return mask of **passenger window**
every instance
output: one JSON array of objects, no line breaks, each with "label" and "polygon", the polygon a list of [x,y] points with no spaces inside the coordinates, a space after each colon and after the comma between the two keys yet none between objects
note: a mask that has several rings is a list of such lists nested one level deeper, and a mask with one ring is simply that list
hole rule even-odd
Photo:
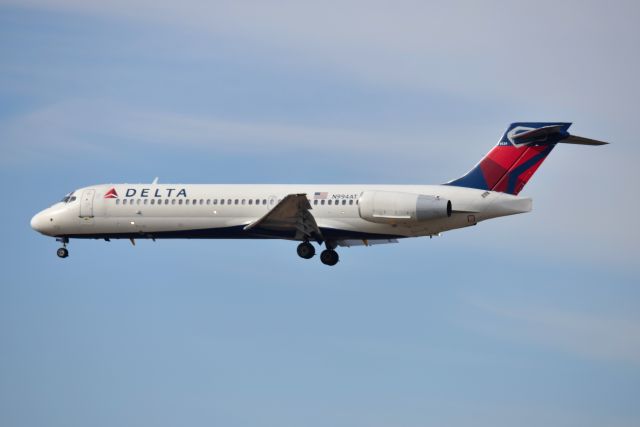
[{"label": "passenger window", "polygon": [[319,204],[318,203],[318,200],[314,200],[313,203],[315,205]]},{"label": "passenger window", "polygon": [[176,199],[172,199],[171,202],[172,205],[175,205],[176,203]]},{"label": "passenger window", "polygon": [[321,200],[320,204],[321,202],[321,205],[325,205],[325,200]]},{"label": "passenger window", "polygon": [[221,199],[220,202],[221,205],[224,205],[225,203],[225,199]]},{"label": "passenger window", "polygon": [[189,199],[186,199],[185,201],[185,205],[189,205]]},{"label": "passenger window", "polygon": [[218,201],[218,199],[214,199],[213,202],[214,205],[217,205]]},{"label": "passenger window", "polygon": [[148,204],[148,199],[144,199],[144,200],[143,204],[146,205]]},{"label": "passenger window", "polygon": [[199,204],[202,205],[204,204],[204,199],[200,199],[200,200]]},{"label": "passenger window", "polygon": [[120,199],[116,199],[116,205],[119,205],[120,203]]},{"label": "passenger window", "polygon": [[165,199],[165,205],[168,205],[169,203],[169,199]]},{"label": "passenger window", "polygon": [[346,201],[344,198],[342,201],[342,205],[346,205]]},{"label": "passenger window", "polygon": [[183,199],[179,199],[178,202],[179,205],[182,205],[183,203]]},{"label": "passenger window", "polygon": [[255,202],[256,205],[259,205],[260,203],[260,199],[256,199]]},{"label": "passenger window", "polygon": [[267,204],[267,200],[265,199],[263,199],[263,203],[261,204],[266,205]]},{"label": "passenger window", "polygon": [[350,200],[349,201],[349,205],[353,205],[353,199],[352,199]]},{"label": "passenger window", "polygon": [[124,199],[123,201],[123,205],[126,205],[127,203],[127,199]]},{"label": "passenger window", "polygon": [[329,200],[327,201],[328,205],[332,205],[332,200]]},{"label": "passenger window", "polygon": [[230,205],[232,204],[232,199],[227,199],[227,204]]},{"label": "passenger window", "polygon": [[235,199],[234,204],[237,205],[239,204],[239,199]]},{"label": "passenger window", "polygon": [[210,205],[211,204],[211,200],[209,199],[207,199],[206,202],[207,205]]},{"label": "passenger window", "polygon": [[252,205],[253,203],[253,199],[249,199],[248,202],[249,205]]},{"label": "passenger window", "polygon": [[242,199],[241,204],[244,205],[245,205],[246,201],[246,199]]},{"label": "passenger window", "polygon": [[155,199],[151,199],[150,202],[151,205],[154,205],[155,203]]}]

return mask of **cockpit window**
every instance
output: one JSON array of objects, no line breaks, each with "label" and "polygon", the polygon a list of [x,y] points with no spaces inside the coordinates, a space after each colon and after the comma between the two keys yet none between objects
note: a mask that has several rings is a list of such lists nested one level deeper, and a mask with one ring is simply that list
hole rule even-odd
[{"label": "cockpit window", "polygon": [[64,203],[69,203],[75,201],[76,199],[75,195],[74,197],[74,192],[72,192],[68,194],[60,201]]}]

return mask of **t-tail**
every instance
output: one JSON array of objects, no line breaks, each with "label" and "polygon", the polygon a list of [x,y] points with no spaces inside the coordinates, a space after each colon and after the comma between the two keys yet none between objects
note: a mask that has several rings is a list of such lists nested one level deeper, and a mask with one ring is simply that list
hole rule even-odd
[{"label": "t-tail", "polygon": [[568,130],[572,123],[558,122],[534,123],[530,122],[517,122],[510,125],[494,148],[470,171],[462,177],[446,183],[448,185],[502,192],[517,195],[524,187],[549,154],[558,143],[565,143],[587,145],[603,145],[608,143],[569,134]]}]

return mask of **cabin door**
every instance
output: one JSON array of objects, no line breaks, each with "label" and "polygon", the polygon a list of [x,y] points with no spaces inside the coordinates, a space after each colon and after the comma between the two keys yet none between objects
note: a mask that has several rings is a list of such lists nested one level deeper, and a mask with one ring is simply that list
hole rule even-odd
[{"label": "cabin door", "polygon": [[79,216],[85,218],[91,218],[94,216],[93,211],[93,202],[95,194],[95,189],[89,189],[83,191],[80,202],[80,212]]}]

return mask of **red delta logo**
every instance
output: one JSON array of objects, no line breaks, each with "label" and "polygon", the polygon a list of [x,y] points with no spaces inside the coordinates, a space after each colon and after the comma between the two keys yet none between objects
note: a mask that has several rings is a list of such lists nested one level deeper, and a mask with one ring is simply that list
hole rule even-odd
[{"label": "red delta logo", "polygon": [[118,195],[114,187],[113,187],[105,193],[104,198],[107,199],[111,199],[118,198]]}]

